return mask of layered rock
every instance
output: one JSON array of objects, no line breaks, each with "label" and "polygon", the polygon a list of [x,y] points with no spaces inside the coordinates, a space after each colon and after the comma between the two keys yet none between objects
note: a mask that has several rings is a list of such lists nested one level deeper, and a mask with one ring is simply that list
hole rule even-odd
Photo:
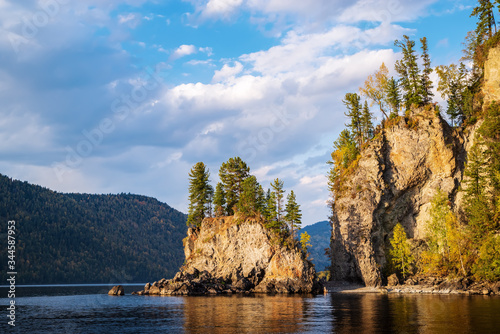
[{"label": "layered rock", "polygon": [[416,110],[410,117],[401,117],[382,130],[364,151],[356,169],[347,179],[343,193],[337,194],[332,219],[333,228],[331,245],[332,253],[332,278],[338,280],[362,281],[368,286],[378,286],[382,284],[382,269],[385,265],[389,235],[398,222],[403,225],[409,237],[417,241],[424,238],[426,222],[430,220],[429,213],[432,198],[439,189],[449,194],[450,198],[455,198],[461,181],[466,154],[464,146],[470,141],[468,137],[450,128],[434,109],[428,108]]},{"label": "layered rock", "polygon": [[484,99],[484,103],[487,107],[492,101],[500,101],[500,48],[494,48],[489,51],[487,60],[484,67],[484,80],[483,89]]},{"label": "layered rock", "polygon": [[316,279],[314,267],[299,248],[291,247],[286,247],[280,244],[272,233],[264,227],[262,219],[244,219],[236,217],[205,218],[199,228],[190,228],[187,236],[184,240],[185,264],[172,280],[163,280],[148,285],[138,294],[163,295],[196,294],[210,294],[249,292],[276,293],[312,293],[319,292],[321,288]]}]

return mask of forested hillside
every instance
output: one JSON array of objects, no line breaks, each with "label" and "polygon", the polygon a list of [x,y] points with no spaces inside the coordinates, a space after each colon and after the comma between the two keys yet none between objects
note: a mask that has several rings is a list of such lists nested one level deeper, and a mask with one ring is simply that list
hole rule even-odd
[{"label": "forested hillside", "polygon": [[300,229],[299,233],[307,232],[310,236],[310,241],[308,242],[312,245],[309,247],[310,259],[314,264],[317,271],[322,271],[327,270],[331,266],[331,262],[329,258],[325,253],[325,250],[330,248],[331,226],[328,221],[323,221],[307,226],[301,229]]},{"label": "forested hillside", "polygon": [[1,253],[2,282],[5,281],[7,258],[7,221],[16,220],[16,264],[18,284],[79,283],[146,282],[153,277],[169,277],[174,275],[184,260],[182,241],[186,233],[186,215],[153,198],[129,194],[111,195],[61,194],[42,187],[19,181],[0,175],[0,187]]}]

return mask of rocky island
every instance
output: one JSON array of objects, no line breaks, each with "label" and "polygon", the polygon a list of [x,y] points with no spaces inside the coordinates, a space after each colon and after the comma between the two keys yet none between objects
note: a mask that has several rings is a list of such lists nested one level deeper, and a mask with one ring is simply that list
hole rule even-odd
[{"label": "rocky island", "polygon": [[199,227],[193,227],[189,228],[187,237],[183,240],[186,262],[172,280],[163,279],[152,284],[148,283],[143,290],[135,293],[141,295],[192,295],[215,294],[248,293],[318,293],[322,291],[322,287],[316,277],[316,272],[314,267],[300,248],[283,245],[274,233],[265,227],[265,220],[258,218],[247,218],[243,220],[239,215],[233,216],[210,218],[205,218]]}]

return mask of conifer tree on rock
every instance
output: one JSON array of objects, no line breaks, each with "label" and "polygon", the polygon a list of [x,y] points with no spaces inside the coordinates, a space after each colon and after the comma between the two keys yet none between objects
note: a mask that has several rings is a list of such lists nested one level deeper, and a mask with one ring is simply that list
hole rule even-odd
[{"label": "conifer tree on rock", "polygon": [[215,193],[213,199],[214,210],[214,214],[217,218],[224,215],[226,211],[225,206],[226,203],[224,191],[222,183],[219,182],[216,187]]},{"label": "conifer tree on rock", "polygon": [[213,189],[209,183],[209,179],[210,175],[207,167],[203,162],[199,162],[194,165],[189,174],[189,203],[187,225],[190,226],[200,226],[202,221],[210,211],[211,204],[210,199],[213,193]]},{"label": "conifer tree on rock", "polygon": [[400,47],[403,54],[403,58],[395,62],[395,68],[400,77],[400,85],[404,92],[403,96],[406,110],[410,109],[412,105],[420,106],[423,102],[421,86],[421,77],[417,62],[417,57],[414,50],[415,42],[411,40],[405,34],[403,37],[403,41],[395,40],[395,46]]},{"label": "conifer tree on rock", "polygon": [[432,96],[434,95],[432,91],[433,85],[431,80],[430,75],[433,71],[429,54],[428,53],[428,49],[427,38],[423,36],[420,40],[422,44],[421,49],[422,49],[422,53],[421,57],[423,62],[423,69],[421,79],[421,91],[423,103],[426,104],[430,103],[432,100]]},{"label": "conifer tree on rock", "polygon": [[362,120],[362,108],[359,95],[355,93],[347,93],[343,101],[348,111],[344,114],[349,118],[350,122],[346,126],[348,127],[356,142],[358,148],[361,147],[363,141]]},{"label": "conifer tree on rock", "polygon": [[287,202],[285,210],[286,212],[285,219],[287,222],[291,232],[292,239],[296,238],[295,237],[295,230],[300,229],[302,216],[299,204],[297,204],[295,194],[293,189],[287,197]]},{"label": "conifer tree on rock", "polygon": [[236,158],[231,158],[226,162],[221,165],[219,172],[219,176],[223,185],[223,189],[225,194],[226,206],[226,214],[229,216],[234,214],[234,208],[237,203],[242,192],[242,183],[249,175],[250,170],[246,163],[242,161],[242,159],[238,157],[234,157]]}]

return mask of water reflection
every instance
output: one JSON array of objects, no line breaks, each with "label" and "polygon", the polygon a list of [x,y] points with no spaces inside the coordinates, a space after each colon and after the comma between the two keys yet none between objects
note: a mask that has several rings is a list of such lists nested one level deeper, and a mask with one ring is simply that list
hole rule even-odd
[{"label": "water reflection", "polygon": [[475,296],[471,297],[438,295],[390,295],[368,294],[353,294],[347,295],[331,294],[332,316],[334,323],[333,333],[384,333],[388,332],[407,333],[497,333],[500,327],[500,318],[498,314],[500,310],[500,298]]},{"label": "water reflection", "polygon": [[310,306],[303,297],[293,296],[258,296],[197,297],[187,297],[184,302],[185,330],[190,333],[226,333],[230,332],[239,333],[267,333],[271,332],[288,333],[304,332],[304,315],[310,312]]}]

